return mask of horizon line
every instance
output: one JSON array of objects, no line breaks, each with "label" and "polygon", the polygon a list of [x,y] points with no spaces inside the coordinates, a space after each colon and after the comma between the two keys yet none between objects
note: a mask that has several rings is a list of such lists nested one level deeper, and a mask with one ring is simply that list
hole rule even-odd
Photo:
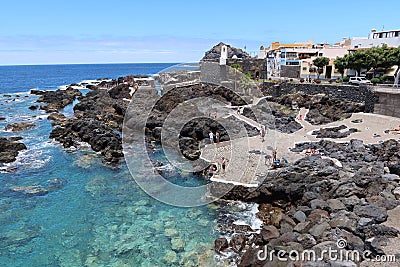
[{"label": "horizon line", "polygon": [[155,62],[149,61],[151,62],[111,62],[99,63],[101,62],[93,63],[42,63],[22,64],[0,64],[0,67],[22,66],[52,66],[71,65],[109,65],[114,64],[112,65],[123,64],[179,64],[190,63],[194,63],[197,61],[186,62]]}]

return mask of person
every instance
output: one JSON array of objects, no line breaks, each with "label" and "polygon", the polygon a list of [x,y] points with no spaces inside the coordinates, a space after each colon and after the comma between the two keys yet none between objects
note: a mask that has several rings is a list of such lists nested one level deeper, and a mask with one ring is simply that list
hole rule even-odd
[{"label": "person", "polygon": [[214,118],[215,119],[216,119],[218,114],[216,110],[213,114]]},{"label": "person", "polygon": [[272,156],[267,154],[265,156],[265,165],[266,165],[271,162],[272,158]]},{"label": "person", "polygon": [[309,147],[306,151],[305,155],[308,156],[310,156],[312,153],[311,147],[310,149]]},{"label": "person", "polygon": [[215,135],[216,143],[219,143],[220,139],[219,141],[220,137],[220,134],[217,130]]},{"label": "person", "polygon": [[215,168],[214,164],[211,164],[208,171],[209,178],[213,178],[212,177],[214,174]]},{"label": "person", "polygon": [[263,143],[265,140],[265,136],[266,132],[265,127],[263,124],[260,129],[260,136],[262,140]]},{"label": "person", "polygon": [[223,156],[221,160],[221,165],[223,173],[225,174],[226,172],[226,160]]},{"label": "person", "polygon": [[275,162],[277,159],[277,151],[275,148],[273,151],[273,161]]},{"label": "person", "polygon": [[237,114],[240,114],[240,107],[237,107]]},{"label": "person", "polygon": [[286,164],[290,162],[283,156],[282,158],[282,162],[286,163]]},{"label": "person", "polygon": [[298,119],[300,121],[302,121],[303,117],[302,119],[302,114],[299,114]]},{"label": "person", "polygon": [[212,131],[209,132],[209,137],[211,145],[213,142],[214,144],[214,135]]}]

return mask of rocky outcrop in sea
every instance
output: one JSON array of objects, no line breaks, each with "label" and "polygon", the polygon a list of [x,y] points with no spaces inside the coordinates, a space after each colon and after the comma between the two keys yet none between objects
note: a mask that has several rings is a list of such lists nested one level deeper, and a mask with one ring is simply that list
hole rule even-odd
[{"label": "rocky outcrop in sea", "polygon": [[[90,87],[91,91],[84,96],[79,90],[69,87],[65,90],[47,91],[43,91],[31,90],[32,94],[41,95],[37,102],[45,102],[47,105],[39,107],[49,113],[48,119],[53,121],[52,124],[54,128],[50,134],[50,138],[62,143],[65,148],[80,147],[82,143],[88,143],[91,147],[93,151],[102,153],[104,163],[114,163],[118,162],[123,158],[121,133],[124,115],[133,92],[132,88],[132,84],[125,83],[124,78],[119,79],[124,83],[113,87],[108,90],[96,87]],[[79,101],[74,107],[74,116],[70,118],[59,112],[63,108],[73,103],[77,98]],[[133,79],[127,79],[132,83]]]},{"label": "rocky outcrop in sea", "polygon": [[23,138],[15,137],[10,137],[8,138],[4,137],[0,137],[0,163],[10,163],[16,160],[16,158],[18,155],[20,151],[25,150],[27,149],[26,145],[18,141],[22,139]]}]

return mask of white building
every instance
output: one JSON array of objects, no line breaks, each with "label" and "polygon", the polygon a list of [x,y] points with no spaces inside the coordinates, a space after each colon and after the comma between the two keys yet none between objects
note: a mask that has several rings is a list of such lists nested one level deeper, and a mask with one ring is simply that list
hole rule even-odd
[{"label": "white building", "polygon": [[371,32],[368,37],[356,37],[351,39],[351,48],[353,49],[364,48],[379,47],[385,44],[389,47],[399,47],[400,45],[400,30],[380,31],[379,32],[372,28]]}]

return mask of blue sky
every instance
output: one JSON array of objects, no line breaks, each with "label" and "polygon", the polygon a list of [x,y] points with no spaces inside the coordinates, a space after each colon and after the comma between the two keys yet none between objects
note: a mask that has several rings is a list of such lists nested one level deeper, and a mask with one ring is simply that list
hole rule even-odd
[{"label": "blue sky", "polygon": [[255,51],[262,45],[267,46],[273,41],[290,42],[311,40],[334,43],[344,37],[367,36],[371,28],[400,29],[399,11],[400,7],[400,0],[372,1],[345,1],[341,0],[329,1],[300,1],[296,0],[278,1],[223,1],[202,0],[198,1],[172,1],[152,0],[145,1],[123,0],[104,1],[76,0],[61,1],[49,0],[6,0],[1,3],[2,13],[0,17],[0,65],[27,64],[96,63],[137,62],[186,62],[199,60],[208,49],[220,41],[242,48],[246,47],[248,51]]}]

